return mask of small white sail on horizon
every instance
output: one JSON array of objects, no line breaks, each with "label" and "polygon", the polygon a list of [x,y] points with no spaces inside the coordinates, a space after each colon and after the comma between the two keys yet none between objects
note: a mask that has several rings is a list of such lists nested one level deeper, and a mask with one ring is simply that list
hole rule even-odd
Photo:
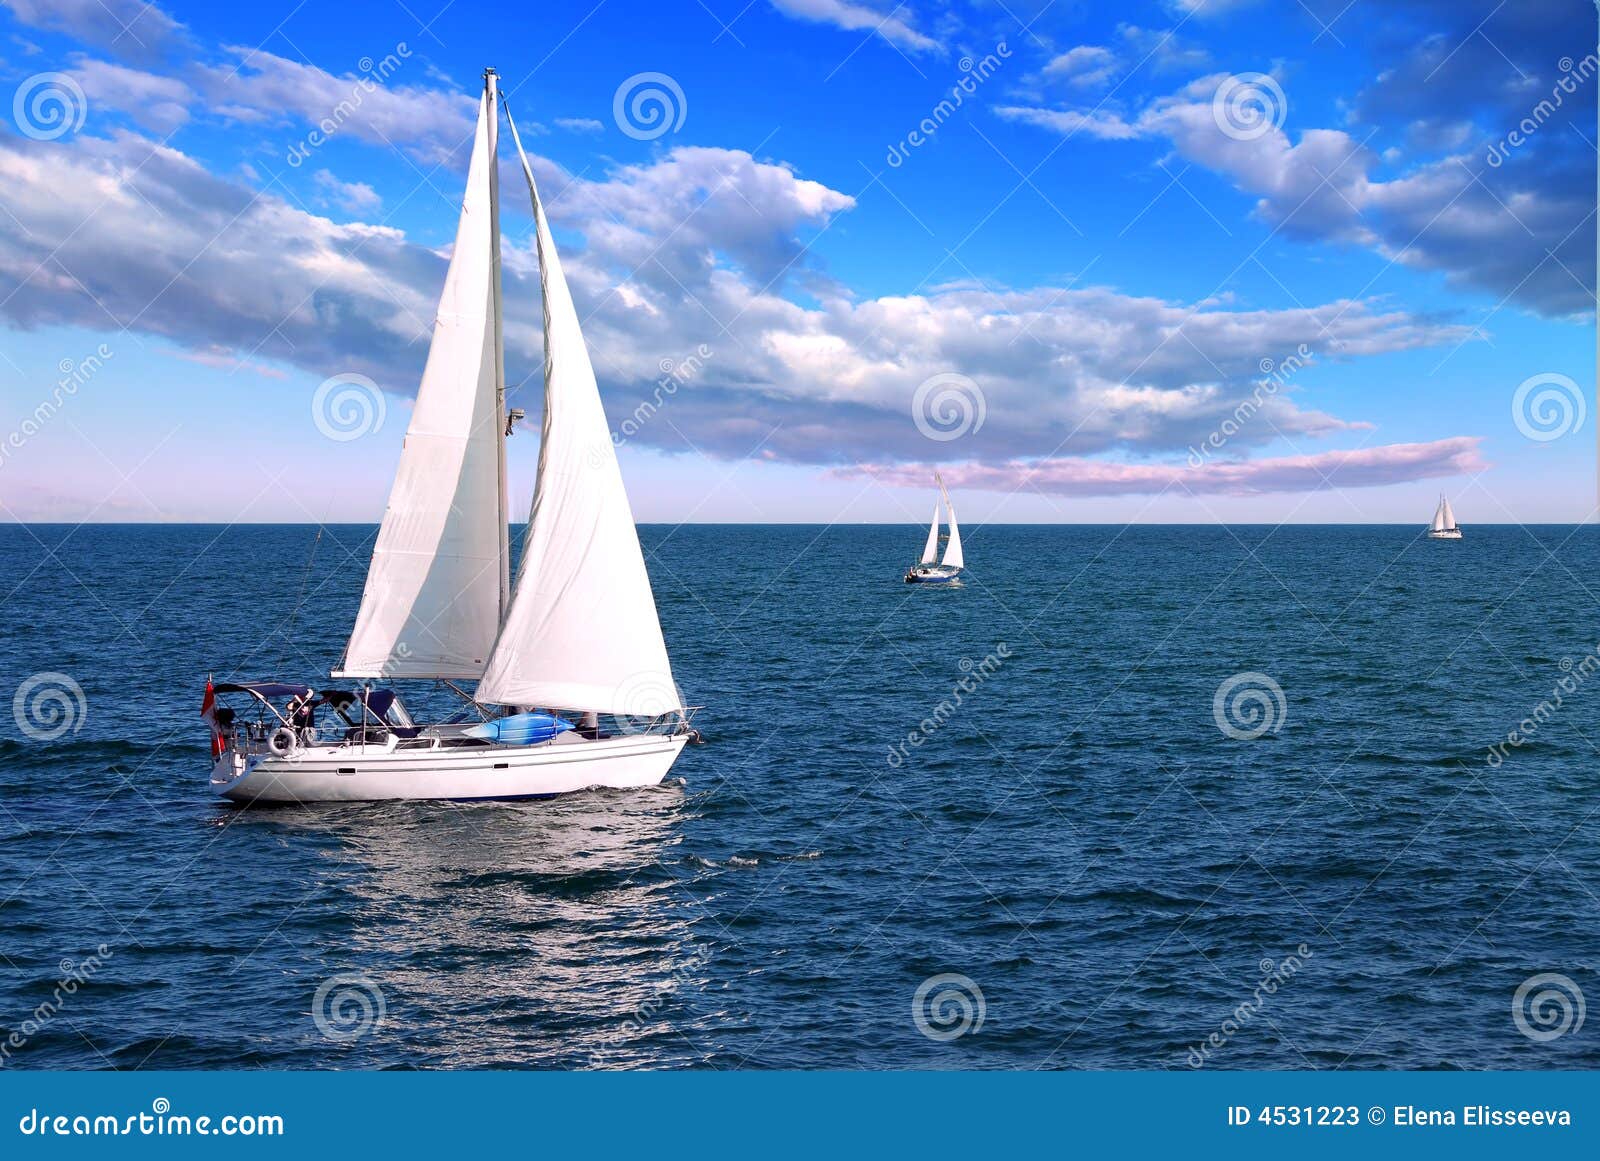
[{"label": "small white sail on horizon", "polygon": [[1461,537],[1461,532],[1456,522],[1455,516],[1447,498],[1442,493],[1428,532],[1429,538],[1444,539],[1456,539]]},{"label": "small white sail on horizon", "polygon": [[[929,532],[919,561],[906,572],[904,579],[907,583],[940,583],[954,580],[964,567],[964,557],[959,529],[951,500],[940,475],[936,471],[935,478],[939,491]],[[938,547],[941,509],[948,519],[949,531],[942,559],[938,558]]]}]

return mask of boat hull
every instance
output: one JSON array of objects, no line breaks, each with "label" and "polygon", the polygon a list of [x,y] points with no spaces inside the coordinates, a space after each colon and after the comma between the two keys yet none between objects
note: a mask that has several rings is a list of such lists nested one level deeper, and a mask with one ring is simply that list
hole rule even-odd
[{"label": "boat hull", "polygon": [[927,569],[921,569],[913,568],[906,573],[904,579],[906,583],[939,584],[949,583],[955,581],[959,578],[961,570],[947,568],[943,565]]},{"label": "boat hull", "polygon": [[1427,533],[1428,538],[1433,539],[1439,539],[1458,540],[1462,538],[1462,533],[1460,529],[1453,529],[1431,530]]},{"label": "boat hull", "polygon": [[591,740],[567,734],[539,746],[490,746],[416,750],[354,745],[309,746],[285,756],[225,751],[211,773],[211,789],[219,796],[234,802],[291,804],[401,800],[498,800],[548,797],[596,787],[631,788],[654,786],[663,780],[689,738],[686,733],[669,734],[629,734]]}]

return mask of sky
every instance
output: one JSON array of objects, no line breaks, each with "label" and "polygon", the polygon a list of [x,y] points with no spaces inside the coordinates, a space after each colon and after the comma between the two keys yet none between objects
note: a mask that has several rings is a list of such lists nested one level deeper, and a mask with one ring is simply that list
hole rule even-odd
[{"label": "sky", "polygon": [[[641,522],[922,520],[940,470],[965,522],[1426,522],[1444,492],[1463,524],[1585,521],[1596,508],[1595,314],[1596,11],[1587,0],[1136,0],[1115,4],[1037,0],[664,0],[492,5],[462,0],[271,0],[250,6],[102,0],[0,0],[0,258],[0,519],[28,521],[377,521],[384,508],[455,233],[483,67],[496,67],[543,190]],[[514,511],[531,499],[542,392],[537,264],[525,191],[504,139],[500,156],[507,380],[529,419],[508,444]]]}]

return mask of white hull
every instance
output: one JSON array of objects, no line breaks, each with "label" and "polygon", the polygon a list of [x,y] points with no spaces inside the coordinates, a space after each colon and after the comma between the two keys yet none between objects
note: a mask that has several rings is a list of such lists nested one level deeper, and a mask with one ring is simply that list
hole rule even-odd
[{"label": "white hull", "polygon": [[1447,539],[1458,540],[1462,538],[1462,531],[1458,528],[1450,528],[1452,529],[1430,530],[1427,534],[1429,539]]},{"label": "white hull", "polygon": [[553,796],[594,787],[631,788],[660,784],[688,740],[687,734],[623,734],[591,741],[568,733],[542,745],[404,749],[389,745],[313,745],[281,757],[266,752],[225,751],[212,771],[210,787],[217,795],[238,802],[303,803],[396,800],[486,800]]}]

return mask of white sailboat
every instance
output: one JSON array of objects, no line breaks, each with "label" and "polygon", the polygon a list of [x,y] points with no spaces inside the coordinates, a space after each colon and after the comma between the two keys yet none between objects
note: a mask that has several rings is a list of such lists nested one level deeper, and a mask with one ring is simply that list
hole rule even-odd
[{"label": "white sailboat", "polygon": [[[935,478],[941,495],[935,502],[935,508],[927,539],[919,562],[908,569],[904,577],[905,583],[946,583],[956,580],[964,567],[964,559],[958,523],[947,490],[937,472]],[[942,559],[935,563],[938,549],[941,509],[941,503],[948,516],[949,532]]]},{"label": "white sailboat", "polygon": [[[592,787],[637,787],[660,783],[694,732],[674,679],[640,545],[579,321],[528,162],[508,110],[506,116],[532,199],[542,288],[545,403],[535,496],[515,584],[510,571],[505,442],[519,413],[505,410],[496,132],[502,101],[493,69],[487,70],[460,221],[422,380],[343,663],[330,677],[347,685],[319,691],[290,682],[209,686],[203,711],[213,726],[212,790],[232,800],[287,802],[539,797]],[[462,696],[463,711],[444,723],[418,725],[386,683],[399,678],[441,681]],[[256,718],[246,723],[215,707],[213,693],[249,695]],[[315,711],[324,706],[337,721],[315,724]],[[455,683],[477,681],[470,696]]]},{"label": "white sailboat", "polygon": [[1441,494],[1438,505],[1427,534],[1430,539],[1461,539],[1462,533],[1457,523],[1452,509],[1447,498]]}]

